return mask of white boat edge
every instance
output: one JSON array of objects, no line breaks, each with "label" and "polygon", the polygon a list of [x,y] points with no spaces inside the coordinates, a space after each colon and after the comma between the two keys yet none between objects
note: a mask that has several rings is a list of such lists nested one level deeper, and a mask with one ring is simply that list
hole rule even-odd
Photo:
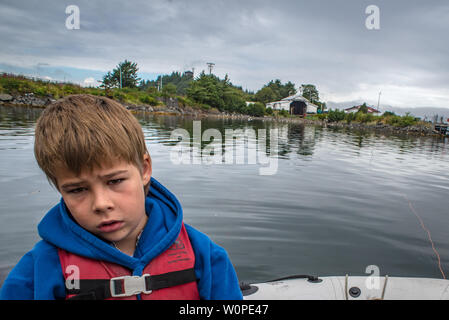
[{"label": "white boat edge", "polygon": [[[319,277],[320,282],[312,282],[307,279],[292,279],[261,283],[257,283],[251,284],[252,290],[244,291],[244,300],[449,300],[449,280],[429,278],[397,277],[379,276],[380,277],[366,276],[328,276],[326,277]],[[256,290],[252,293],[249,292]]]}]

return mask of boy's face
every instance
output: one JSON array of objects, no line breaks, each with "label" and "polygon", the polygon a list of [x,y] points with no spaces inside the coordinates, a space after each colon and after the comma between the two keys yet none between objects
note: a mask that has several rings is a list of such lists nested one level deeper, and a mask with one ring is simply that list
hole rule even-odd
[{"label": "boy's face", "polygon": [[68,170],[59,170],[56,175],[57,185],[67,207],[78,224],[92,233],[108,241],[113,242],[119,247],[134,245],[137,236],[145,225],[147,218],[145,211],[145,198],[144,187],[150,180],[152,171],[150,157],[146,154],[143,160],[142,171],[134,165],[121,161],[114,162],[112,166],[102,167],[84,171],[78,176]]}]

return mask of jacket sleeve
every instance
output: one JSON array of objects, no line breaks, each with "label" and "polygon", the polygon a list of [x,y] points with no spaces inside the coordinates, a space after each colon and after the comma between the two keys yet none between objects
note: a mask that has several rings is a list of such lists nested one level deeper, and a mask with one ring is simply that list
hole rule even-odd
[{"label": "jacket sleeve", "polygon": [[0,295],[0,300],[32,300],[34,297],[34,291],[33,276],[34,272],[33,268],[34,264],[32,255],[31,251],[24,255],[21,259],[17,265],[12,269],[4,282],[1,288]]},{"label": "jacket sleeve", "polygon": [[12,270],[4,282],[0,292],[0,300],[49,300],[65,298],[65,290],[63,277],[57,249],[44,241],[39,241],[33,249],[23,256],[19,262]]},{"label": "jacket sleeve", "polygon": [[195,255],[195,272],[198,282],[198,288],[201,299],[210,300],[239,300],[243,299],[236,272],[225,250],[213,242],[204,234],[185,224]]}]

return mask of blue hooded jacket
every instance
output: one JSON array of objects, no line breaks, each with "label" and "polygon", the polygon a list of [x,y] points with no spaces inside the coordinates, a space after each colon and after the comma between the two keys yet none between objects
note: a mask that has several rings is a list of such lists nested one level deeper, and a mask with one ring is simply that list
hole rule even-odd
[{"label": "blue hooded jacket", "polygon": [[[38,226],[38,232],[43,240],[39,241],[31,251],[24,255],[5,280],[0,292],[0,299],[33,299],[37,300],[64,299],[66,295],[64,279],[59,259],[57,248],[61,248],[73,253],[90,258],[107,261],[118,264],[133,270],[133,275],[141,275],[144,268],[150,261],[170,247],[176,239],[180,231],[182,223],[182,208],[177,198],[156,180],[152,177],[150,189],[145,205],[148,221],[141,235],[133,256],[126,255],[108,243],[79,226],[70,216],[63,199],[46,214]],[[211,241],[207,236],[188,225],[184,224],[192,245],[195,256],[195,271],[200,298],[210,300],[228,299],[232,300],[243,299],[236,274],[225,250]]]}]

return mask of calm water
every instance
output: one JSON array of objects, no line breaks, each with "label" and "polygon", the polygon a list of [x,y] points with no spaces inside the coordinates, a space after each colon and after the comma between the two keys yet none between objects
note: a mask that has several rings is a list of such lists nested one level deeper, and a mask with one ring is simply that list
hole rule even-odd
[{"label": "calm water", "polygon": [[[267,129],[279,129],[278,154],[271,157],[277,161],[277,172],[272,175],[259,175],[259,169],[265,165],[248,161],[216,164],[186,163],[176,164],[169,155],[177,141],[169,138],[173,129],[184,128],[193,136],[193,119],[187,118],[136,114],[143,127],[153,162],[153,175],[178,197],[183,205],[185,221],[208,235],[227,250],[241,280],[261,281],[292,274],[335,275],[364,275],[367,265],[378,265],[381,274],[395,276],[442,277],[436,256],[426,233],[420,224],[417,214],[430,233],[441,260],[443,271],[449,274],[449,209],[449,178],[448,143],[442,138],[402,137],[339,131],[295,124],[276,124],[271,122],[211,119],[201,121],[201,133],[212,127],[221,132],[225,144],[225,129]],[[59,196],[39,170],[33,156],[33,133],[35,122],[41,111],[37,109],[0,107],[0,281],[6,272],[39,239],[35,228],[45,213],[59,200]],[[273,142],[269,141],[268,151],[274,150]]]}]

